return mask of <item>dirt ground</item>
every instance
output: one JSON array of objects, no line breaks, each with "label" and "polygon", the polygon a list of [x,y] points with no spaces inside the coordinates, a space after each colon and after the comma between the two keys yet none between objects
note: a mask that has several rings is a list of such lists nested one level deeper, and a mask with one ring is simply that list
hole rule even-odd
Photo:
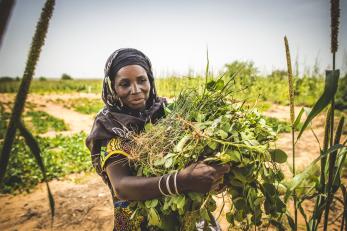
[{"label": "dirt ground", "polygon": [[[67,175],[64,179],[50,181],[50,186],[54,196],[55,202],[56,212],[53,224],[52,226],[46,188],[44,184],[38,185],[32,192],[15,195],[0,195],[0,230],[112,230],[113,223],[113,214],[111,197],[108,189],[102,181],[95,173]],[[68,94],[64,95],[30,95],[27,101],[33,103],[42,110],[58,118],[63,119],[70,126],[70,131],[63,133],[70,134],[82,131],[89,132],[93,122],[92,116],[84,115],[74,111],[67,109],[60,105],[53,102],[56,99],[64,99],[83,97],[98,98],[100,95],[92,94]],[[319,144],[315,142],[313,134],[309,130],[304,133],[301,139],[297,144],[296,161],[297,170],[302,170],[313,160],[319,155]],[[274,105],[264,114],[281,119],[288,119],[289,115],[289,110],[287,106]],[[276,144],[277,147],[291,154],[291,134],[281,134]],[[314,122],[312,127],[322,143],[324,118],[319,116]],[[0,94],[0,102],[8,102],[13,100],[14,96],[9,94]],[[217,201],[218,207],[214,215],[218,215],[223,200],[220,197]],[[223,230],[227,230],[227,222],[223,219],[218,219],[221,225]],[[303,219],[299,216],[300,226],[300,230],[304,230]],[[286,175],[292,174],[285,164],[283,167]],[[292,163],[292,158],[288,157],[288,163]],[[53,136],[55,133],[43,134]],[[299,112],[300,108],[296,108],[296,112]],[[333,229],[338,228],[334,226]]]}]

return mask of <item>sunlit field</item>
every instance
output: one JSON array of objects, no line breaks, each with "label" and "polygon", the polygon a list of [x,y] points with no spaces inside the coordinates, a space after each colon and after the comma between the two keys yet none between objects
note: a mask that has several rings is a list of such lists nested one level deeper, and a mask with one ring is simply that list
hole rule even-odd
[{"label": "sunlit field", "polygon": [[[105,14],[88,25],[88,37],[85,30],[78,32],[85,20],[73,29],[72,46],[64,40],[64,50],[72,49],[71,56],[64,53],[54,54],[55,65],[51,65],[52,50],[48,50],[44,57],[49,60],[37,68],[42,49],[63,39],[57,31],[57,25],[64,25],[71,30],[63,21],[54,21],[54,28],[49,27],[55,11],[59,14],[71,2],[45,0],[32,40],[22,76],[18,77],[17,52],[4,50],[11,62],[5,64],[0,81],[0,230],[140,230],[142,226],[154,231],[187,231],[208,230],[213,226],[222,231],[237,230],[305,230],[310,231],[347,230],[347,101],[346,50],[343,59],[339,52],[339,31],[342,20],[339,0],[330,0],[330,44],[326,41],[322,66],[317,55],[314,65],[307,66],[306,50],[298,45],[294,34],[299,33],[302,40],[308,40],[301,32],[312,33],[292,22],[280,23],[290,18],[283,13],[283,20],[269,12],[268,28],[259,30],[255,20],[237,20],[238,26],[230,31],[218,25],[224,23],[223,17],[238,14],[218,12],[218,23],[211,27],[214,6],[200,2],[211,14],[211,20],[205,21],[198,17],[199,26],[189,27],[190,19],[185,21],[187,30],[184,34],[175,32],[175,24],[170,17],[170,27],[164,23],[162,29],[170,28],[171,35],[164,38],[165,32],[159,35],[150,31],[157,20],[148,21],[146,13],[157,7],[158,2],[140,13],[138,23],[146,22],[150,24],[145,33],[125,21],[120,15],[127,11],[132,21],[131,13],[138,11],[134,6],[129,13],[124,5],[117,3],[122,11],[112,13],[112,20]],[[143,44],[155,44],[162,49],[155,37],[159,37],[182,53],[173,59],[169,51],[163,56],[170,66],[176,67],[169,73],[184,73],[177,69],[189,67],[188,74],[168,74],[151,78],[151,61],[138,49],[121,49],[114,52],[105,64],[105,87],[103,92],[103,76],[93,77],[92,66],[101,64],[93,60],[110,40],[113,46],[123,40],[130,44],[134,35],[127,35],[128,30],[135,33]],[[0,49],[16,0],[0,0]],[[177,65],[170,62],[193,59],[187,55],[196,54],[195,42],[208,44],[203,71],[194,62]],[[114,37],[115,23],[106,35],[95,38],[93,28],[99,22],[101,32],[106,21],[114,21],[114,15],[118,15],[116,22],[126,26]],[[223,44],[223,52],[219,52],[217,72],[209,55],[215,56],[220,41],[230,41],[233,50],[224,51],[230,44]],[[305,7],[327,8],[327,3],[310,3],[300,5],[293,14],[298,16]],[[84,76],[74,76],[62,71],[74,72],[79,66],[82,61]],[[77,22],[83,10],[92,19],[95,15],[84,9],[73,14]],[[278,27],[294,38],[283,35],[283,40],[278,41]],[[100,47],[90,52],[85,46],[91,41]],[[181,38],[189,40],[188,53],[184,53],[184,43],[179,43]],[[55,34],[52,41],[45,41],[50,28]],[[254,49],[260,54],[253,54],[258,63],[253,62],[248,53]],[[215,33],[225,29],[225,40],[216,40],[220,35]],[[30,9],[27,14],[15,12],[17,21],[30,13]],[[106,12],[108,8],[95,6],[95,11]],[[299,60],[299,48],[304,50],[304,58]],[[269,8],[252,2],[261,11]],[[298,49],[293,63],[291,49]],[[43,76],[50,73],[64,73],[60,76]],[[8,43],[17,48],[17,44],[12,43],[22,32]],[[160,72],[169,67],[162,66],[154,70]],[[202,38],[200,30],[205,23],[208,30],[204,29]],[[269,41],[274,44],[262,51]],[[253,30],[249,41],[248,28]],[[100,94],[108,102],[105,106]],[[323,46],[312,42],[312,47]],[[59,10],[55,10],[56,4],[61,4]],[[196,15],[191,12],[192,23]],[[259,15],[257,20],[262,21],[263,15]],[[175,37],[175,45],[169,36]],[[240,47],[244,54],[237,53]],[[234,56],[225,56],[229,52]]]}]

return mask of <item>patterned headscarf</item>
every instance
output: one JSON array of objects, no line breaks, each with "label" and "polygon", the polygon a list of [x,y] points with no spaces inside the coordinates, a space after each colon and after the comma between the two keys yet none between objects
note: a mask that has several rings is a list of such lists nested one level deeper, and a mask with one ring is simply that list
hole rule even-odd
[{"label": "patterned headscarf", "polygon": [[[123,67],[129,65],[139,65],[144,68],[147,74],[150,84],[151,88],[149,98],[147,101],[146,108],[151,107],[158,99],[155,87],[154,80],[151,63],[148,57],[140,51],[132,48],[123,48],[117,50],[111,54],[106,63],[104,71],[105,77],[103,81],[103,85],[102,98],[106,106],[110,111],[119,112],[124,111],[124,107],[120,102],[118,97],[114,89],[114,79],[118,71]],[[132,109],[127,108],[128,112]]]}]

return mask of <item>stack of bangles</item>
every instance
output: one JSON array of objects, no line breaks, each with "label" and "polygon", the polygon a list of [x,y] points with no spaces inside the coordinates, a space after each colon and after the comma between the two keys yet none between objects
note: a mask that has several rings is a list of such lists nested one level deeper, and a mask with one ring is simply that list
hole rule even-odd
[{"label": "stack of bangles", "polygon": [[[169,182],[170,178],[172,175],[173,174],[168,174],[161,176],[158,182],[158,186],[160,193],[164,196],[176,195],[179,194],[177,187],[177,176],[178,172],[176,172],[173,177],[174,179],[174,187],[175,193],[171,190]],[[165,186],[166,186],[166,190],[168,193],[169,194],[164,193],[161,187],[161,182],[164,176],[167,176]]]}]

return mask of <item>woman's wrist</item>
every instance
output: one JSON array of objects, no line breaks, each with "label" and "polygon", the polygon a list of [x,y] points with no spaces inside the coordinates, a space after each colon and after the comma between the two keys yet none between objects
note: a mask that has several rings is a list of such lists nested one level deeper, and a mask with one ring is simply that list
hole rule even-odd
[{"label": "woman's wrist", "polygon": [[161,195],[165,196],[176,195],[186,192],[190,190],[189,184],[187,181],[187,177],[184,172],[180,171],[172,174],[167,174],[160,177],[158,181],[158,188],[161,194]]},{"label": "woman's wrist", "polygon": [[179,193],[184,193],[190,191],[189,184],[187,181],[187,176],[183,173],[185,172],[179,171],[177,175],[177,188]]}]

